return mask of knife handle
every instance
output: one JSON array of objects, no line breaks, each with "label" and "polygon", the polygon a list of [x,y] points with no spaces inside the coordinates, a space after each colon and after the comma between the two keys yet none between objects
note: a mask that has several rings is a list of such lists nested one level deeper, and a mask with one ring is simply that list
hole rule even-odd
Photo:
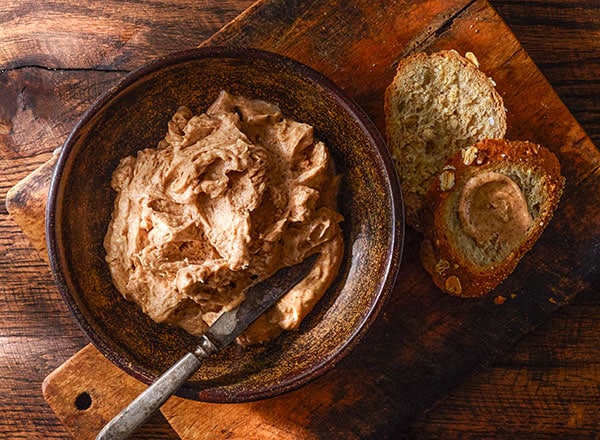
[{"label": "knife handle", "polygon": [[188,353],[162,375],[150,386],[109,422],[97,435],[96,440],[122,440],[127,438],[140,426],[174,394],[199,368],[203,359],[218,350],[208,339],[203,337],[200,344],[192,353]]}]

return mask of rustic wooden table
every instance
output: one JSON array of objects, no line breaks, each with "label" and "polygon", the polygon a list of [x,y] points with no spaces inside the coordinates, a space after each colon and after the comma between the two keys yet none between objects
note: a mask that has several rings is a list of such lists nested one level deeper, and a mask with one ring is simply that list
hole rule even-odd
[{"label": "rustic wooden table", "polygon": [[[250,0],[227,0],[203,3],[189,0],[142,2],[132,1],[68,1],[10,0],[0,3],[0,131],[1,195],[44,162],[61,143],[89,104],[131,70],[157,56],[199,44],[254,3]],[[580,295],[493,364],[463,384],[430,411],[420,416],[406,433],[406,438],[599,438],[600,425],[600,298],[597,287]],[[54,286],[48,267],[2,205],[0,212],[0,311],[0,439],[68,438],[68,434],[43,399],[40,386],[45,377],[88,342],[67,311]],[[600,5],[597,0],[518,1],[514,0],[490,0],[594,143],[600,146]],[[136,438],[178,438],[160,414],[136,434]]]}]

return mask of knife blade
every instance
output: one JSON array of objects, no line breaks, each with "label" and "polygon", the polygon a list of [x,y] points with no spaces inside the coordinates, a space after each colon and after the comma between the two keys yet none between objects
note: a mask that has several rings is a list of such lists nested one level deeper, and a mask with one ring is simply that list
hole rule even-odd
[{"label": "knife blade", "polygon": [[[307,275],[316,260],[318,254],[314,254],[299,264],[281,269],[265,281],[249,288],[246,292],[244,301],[236,308],[222,314],[210,327],[201,338],[201,342],[196,350],[202,349],[211,352],[219,351],[234,341],[247,327],[272,306],[279,299],[296,284]],[[264,284],[268,282],[268,287]]]},{"label": "knife blade", "polygon": [[162,375],[150,386],[109,422],[105,426],[97,435],[96,440],[117,440],[126,439],[154,413],[174,393],[199,369],[204,358],[215,354],[230,344],[247,329],[250,324],[271,307],[287,292],[296,284],[307,275],[317,258],[317,253],[307,258],[297,265],[283,268],[277,272],[271,277],[247,290],[245,300],[237,307],[229,311],[224,312],[220,316],[201,337],[198,346],[192,351],[185,355]]}]

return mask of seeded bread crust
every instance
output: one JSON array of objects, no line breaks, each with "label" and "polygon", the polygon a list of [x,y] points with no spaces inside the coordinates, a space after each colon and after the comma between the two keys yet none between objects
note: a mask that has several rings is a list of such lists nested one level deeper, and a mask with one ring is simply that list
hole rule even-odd
[{"label": "seeded bread crust", "polygon": [[[450,294],[463,297],[478,297],[494,289],[513,271],[524,254],[531,249],[550,221],[556,209],[564,187],[564,179],[560,172],[560,165],[555,155],[545,148],[528,141],[483,140],[466,150],[458,152],[448,159],[441,172],[437,174],[426,196],[424,218],[425,235],[421,247],[421,261],[439,288]],[[462,230],[458,213],[458,202],[463,187],[471,176],[487,171],[499,172],[506,175],[518,184],[524,195],[533,220],[521,242],[506,255],[501,255],[491,246],[480,246]]]},{"label": "seeded bread crust", "polygon": [[477,59],[469,53],[469,61],[454,50],[445,50],[430,55],[420,52],[407,57],[399,62],[395,78],[386,90],[385,103],[387,138],[402,185],[407,222],[417,230],[422,231],[422,205],[425,194],[434,176],[441,168],[447,157],[459,149],[468,147],[483,138],[503,138],[506,131],[506,113],[502,98],[495,90],[493,81],[477,68]]}]

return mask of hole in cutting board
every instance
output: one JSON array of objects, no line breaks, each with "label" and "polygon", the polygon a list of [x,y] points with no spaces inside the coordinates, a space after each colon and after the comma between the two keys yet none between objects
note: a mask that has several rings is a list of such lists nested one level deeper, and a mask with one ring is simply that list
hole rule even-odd
[{"label": "hole in cutting board", "polygon": [[81,410],[81,411],[89,409],[91,407],[92,401],[91,396],[86,392],[82,392],[76,397],[75,402],[75,406],[77,410]]}]

